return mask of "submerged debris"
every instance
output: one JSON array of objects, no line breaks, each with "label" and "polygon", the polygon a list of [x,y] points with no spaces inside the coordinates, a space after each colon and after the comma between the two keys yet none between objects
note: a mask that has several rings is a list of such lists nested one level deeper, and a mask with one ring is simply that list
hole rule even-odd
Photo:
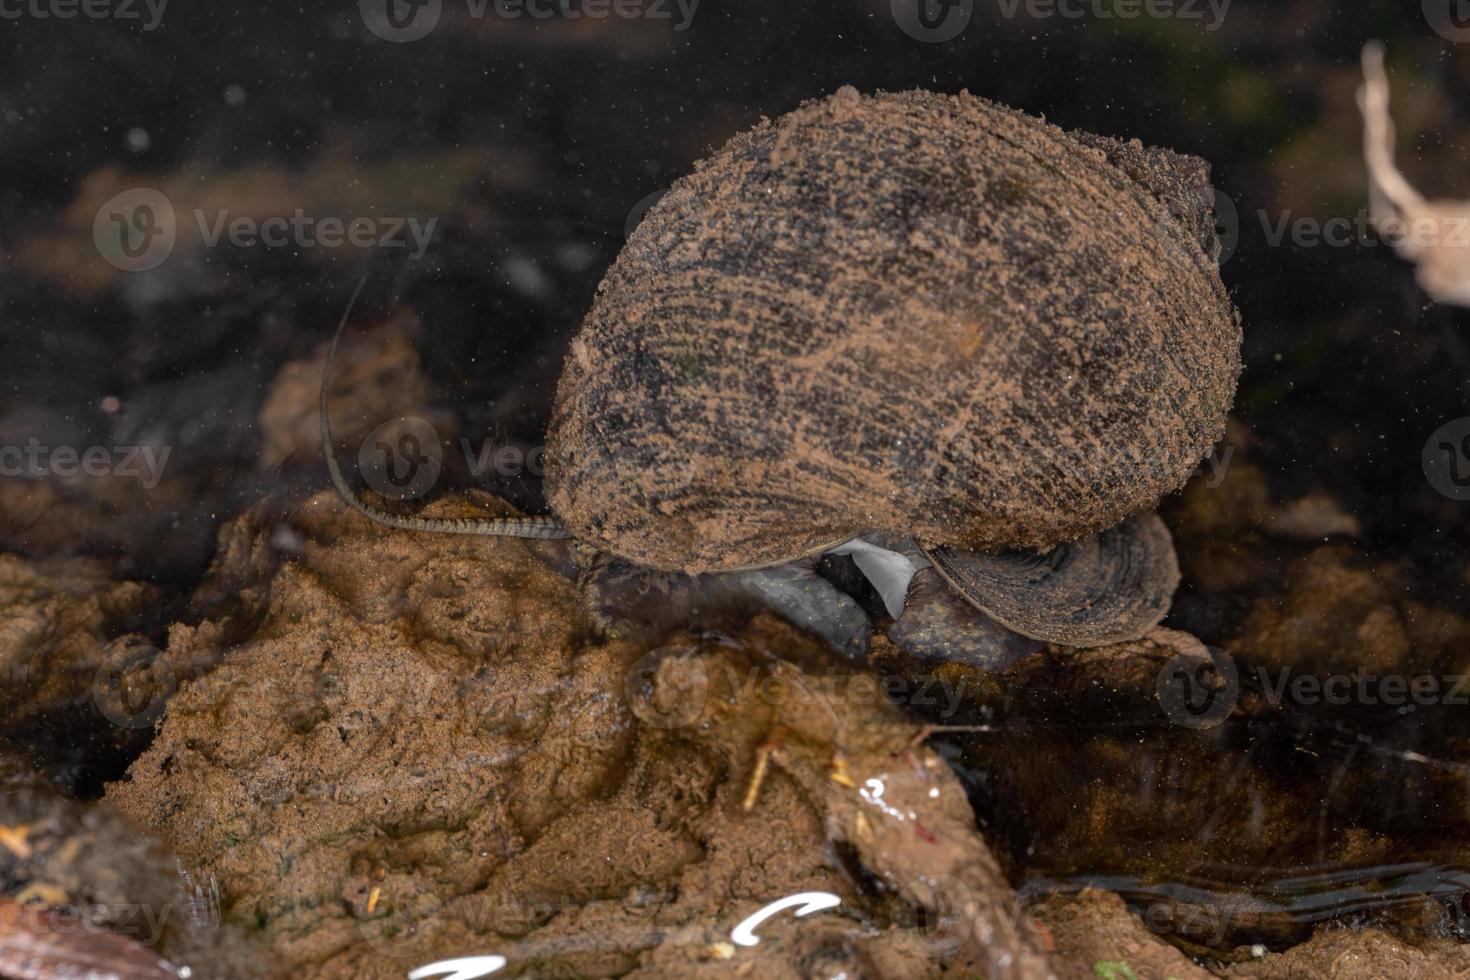
[{"label": "submerged debris", "polygon": [[1369,175],[1370,218],[1402,257],[1416,264],[1418,284],[1436,301],[1470,307],[1470,201],[1428,201],[1407,181],[1394,162],[1395,132],[1389,109],[1389,85],[1384,68],[1384,46],[1379,42],[1369,42],[1362,51],[1363,84],[1358,93],[1358,103],[1364,119],[1364,156]]}]

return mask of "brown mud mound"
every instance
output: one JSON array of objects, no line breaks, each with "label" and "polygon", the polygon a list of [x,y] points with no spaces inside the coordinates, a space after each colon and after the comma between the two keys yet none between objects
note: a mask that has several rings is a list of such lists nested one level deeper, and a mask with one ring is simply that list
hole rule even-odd
[{"label": "brown mud mound", "polygon": [[1280,954],[1265,953],[1261,948],[1238,950],[1240,962],[1204,969],[1158,936],[1113,893],[1091,888],[1073,897],[1053,896],[1027,912],[1046,931],[1058,954],[1056,960],[1059,980],[1207,980],[1212,976],[1258,980],[1305,980],[1309,978],[1406,980],[1470,976],[1470,946],[1447,940],[1426,940],[1412,944],[1378,929],[1357,930],[1333,926],[1321,927],[1311,939]]},{"label": "brown mud mound", "polygon": [[[1014,923],[1013,895],[977,832],[969,803],[948,768],[864,678],[832,665],[818,643],[765,616],[737,636],[677,636],[656,650],[602,637],[569,583],[550,569],[551,546],[514,541],[382,533],[322,494],[292,520],[303,542],[300,560],[283,563],[268,543],[274,529],[243,519],[228,528],[202,599],[219,617],[171,632],[168,656],[176,662],[215,666],[180,684],[153,745],[108,792],[109,801],[162,837],[187,862],[219,878],[224,920],[257,931],[298,977],[400,977],[413,966],[470,954],[504,954],[511,974],[615,976],[931,976],[954,970],[1000,976],[1045,976],[1039,940]],[[754,948],[736,943],[735,926],[770,903],[803,892],[828,892],[840,905],[799,918],[788,907],[759,924]],[[430,512],[464,513],[465,502],[440,502]]]},{"label": "brown mud mound", "polygon": [[1328,978],[1332,980],[1355,980],[1359,978],[1391,978],[1395,980],[1435,980],[1470,977],[1470,946],[1450,940],[1428,940],[1414,945],[1377,929],[1356,930],[1329,927],[1319,930],[1312,939],[1277,956],[1267,957],[1257,962],[1239,964],[1223,972],[1222,976],[1248,978],[1255,980],[1295,980],[1299,978]]},{"label": "brown mud mound", "polygon": [[1062,980],[1161,980],[1166,977],[1176,980],[1206,980],[1212,975],[1149,930],[1145,924],[1129,912],[1118,894],[1089,888],[1076,897],[1053,896],[1029,910],[1029,914],[1045,927],[1059,955],[1058,976]]}]

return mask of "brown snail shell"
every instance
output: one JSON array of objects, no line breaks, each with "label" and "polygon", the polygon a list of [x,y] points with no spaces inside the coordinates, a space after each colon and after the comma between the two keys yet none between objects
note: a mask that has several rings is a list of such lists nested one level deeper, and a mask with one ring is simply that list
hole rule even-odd
[{"label": "brown snail shell", "polygon": [[[736,137],[653,207],[609,271],[565,363],[549,436],[548,493],[556,518],[434,519],[385,513],[356,498],[331,451],[325,373],[320,405],[329,471],[344,500],[373,521],[412,531],[579,539],[645,569],[696,573],[767,568],[845,543],[860,534],[919,539],[936,568],[975,609],[1026,637],[1083,646],[1136,638],[1163,618],[1179,578],[1171,541],[1157,517],[1136,517],[1182,483],[1221,433],[1239,372],[1240,323],[1218,276],[1207,166],[1200,160],[1088,133],[1069,134],[1034,118],[974,97],[915,92],[866,98],[846,89]],[[927,612],[896,624],[926,649],[975,648],[982,660],[1011,656],[950,634],[974,618],[930,589]],[[801,614],[820,614],[799,574],[741,583]],[[886,590],[901,599],[908,580],[886,582]]]},{"label": "brown snail shell", "polygon": [[[694,572],[779,564],[871,529],[912,535],[932,546],[980,551],[1043,550],[1115,526],[1178,487],[1222,432],[1239,371],[1240,323],[1206,249],[1207,169],[1201,161],[1084,134],[1074,137],[1043,121],[972,96],[913,92],[865,97],[848,88],[737,136],[661,199],[634,233],[607,275],[566,361],[550,431],[549,502],[571,533],[643,565]],[[1144,590],[1151,599],[1170,580],[1165,566]]]}]

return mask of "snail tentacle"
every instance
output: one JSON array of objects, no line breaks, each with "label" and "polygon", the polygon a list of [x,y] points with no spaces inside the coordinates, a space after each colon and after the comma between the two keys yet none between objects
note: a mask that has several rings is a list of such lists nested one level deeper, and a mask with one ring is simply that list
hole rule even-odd
[{"label": "snail tentacle", "polygon": [[395,515],[373,507],[364,502],[346,480],[335,454],[327,400],[327,396],[332,364],[342,333],[366,281],[359,281],[335,331],[325,359],[320,395],[320,415],[324,456],[333,484],[342,500],[353,509],[370,520],[395,529],[436,533],[545,539],[561,539],[571,537],[564,526],[553,518],[540,516],[485,519],[461,518],[431,518]]}]

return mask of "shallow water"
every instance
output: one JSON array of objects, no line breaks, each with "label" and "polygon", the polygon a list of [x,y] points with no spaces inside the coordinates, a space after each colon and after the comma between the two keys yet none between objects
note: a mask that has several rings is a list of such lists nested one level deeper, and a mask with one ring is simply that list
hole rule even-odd
[{"label": "shallow water", "polygon": [[[1172,147],[1211,163],[1222,276],[1243,325],[1243,371],[1226,438],[1160,511],[1173,533],[1184,578],[1164,626],[1191,634],[1218,656],[1213,674],[1200,662],[1049,649],[996,676],[896,655],[883,641],[883,603],[829,558],[823,568],[878,626],[868,667],[763,641],[742,669],[740,698],[778,699],[799,659],[806,682],[845,705],[867,670],[960,777],[987,845],[1024,907],[1094,886],[1119,894],[1150,935],[1220,971],[1335,934],[1329,925],[1464,951],[1470,918],[1470,312],[1435,298],[1371,224],[1356,95],[1362,44],[1386,41],[1399,160],[1408,179],[1431,199],[1470,198],[1470,34],[1446,4],[747,1],[546,17],[444,1],[392,8],[429,31],[397,36],[384,4],[90,5],[77,17],[48,0],[0,8],[0,895],[52,907],[166,906],[183,922],[199,903],[170,894],[210,893],[213,919],[191,925],[221,950],[222,976],[265,962],[263,949],[346,971],[445,926],[435,915],[457,900],[454,922],[500,922],[496,912],[536,909],[536,922],[448,938],[436,959],[493,942],[517,963],[571,950],[557,968],[606,975],[717,970],[734,923],[789,892],[841,890],[845,906],[771,924],[762,967],[852,969],[851,947],[935,913],[868,850],[823,835],[844,804],[891,817],[854,788],[817,805],[830,746],[788,748],[744,717],[690,734],[669,721],[698,697],[637,715],[655,684],[639,672],[613,676],[691,626],[702,642],[742,641],[747,610],[708,595],[697,624],[656,588],[620,611],[646,620],[614,637],[561,595],[578,573],[573,552],[512,552],[339,525],[328,498],[315,417],[321,348],[360,281],[331,399],[343,459],[369,489],[423,491],[402,507],[484,516],[492,493],[528,514],[547,510],[543,483],[548,421],[572,338],[624,243],[695,162],[764,118],[853,84],[859,90],[966,90],[1067,127]],[[143,836],[112,823],[114,803],[198,863],[144,853]],[[369,220],[368,244],[323,240],[324,224]],[[880,949],[860,965],[874,976],[894,973],[904,948]],[[652,822],[623,839],[597,822],[602,812]],[[70,840],[140,841],[138,854],[109,843],[110,864]],[[524,854],[581,820],[563,855]],[[968,202],[973,187],[936,178],[927,191]],[[994,182],[998,201],[1022,203],[1025,180]],[[695,351],[669,383],[713,369]],[[945,224],[900,229],[922,248]],[[754,758],[767,760],[771,784],[751,792]]]}]

